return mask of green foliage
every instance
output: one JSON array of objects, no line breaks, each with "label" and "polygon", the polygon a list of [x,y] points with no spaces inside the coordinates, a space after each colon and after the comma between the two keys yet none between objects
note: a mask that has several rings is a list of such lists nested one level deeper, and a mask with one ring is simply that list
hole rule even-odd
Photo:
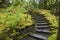
[{"label": "green foliage", "polygon": [[42,9],[42,8],[45,9],[51,9],[56,8],[57,4],[58,4],[58,0],[41,0],[39,3],[38,7]]},{"label": "green foliage", "polygon": [[[13,5],[9,6],[11,7],[4,8],[0,8],[0,40],[13,40],[14,39],[10,36],[13,35],[14,36],[20,32],[16,32],[15,28],[16,29],[17,28],[21,28],[19,29],[24,28],[27,26],[29,26],[33,24],[32,18],[31,15],[28,14],[26,9],[25,8],[27,4],[27,3],[24,2],[20,0],[14,0]],[[25,34],[24,33],[24,35],[25,35]],[[4,38],[5,39],[3,39],[3,38]]]},{"label": "green foliage", "polygon": [[57,35],[58,31],[57,33],[58,30],[56,29],[52,31],[54,32],[56,32],[47,39],[49,40],[56,40],[57,39]]}]

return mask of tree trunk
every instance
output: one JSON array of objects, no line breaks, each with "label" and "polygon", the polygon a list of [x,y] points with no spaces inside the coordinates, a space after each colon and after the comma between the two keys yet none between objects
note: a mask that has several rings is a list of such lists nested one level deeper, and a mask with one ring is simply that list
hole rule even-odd
[{"label": "tree trunk", "polygon": [[60,40],[60,1],[59,4],[59,11],[57,12],[59,17],[59,25],[58,29],[57,40]]}]

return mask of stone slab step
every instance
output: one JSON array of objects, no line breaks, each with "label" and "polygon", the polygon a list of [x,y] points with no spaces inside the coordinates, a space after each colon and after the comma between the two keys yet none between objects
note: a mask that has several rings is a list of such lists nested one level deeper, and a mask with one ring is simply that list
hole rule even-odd
[{"label": "stone slab step", "polygon": [[38,24],[48,24],[46,23],[35,23]]},{"label": "stone slab step", "polygon": [[38,19],[35,21],[44,21],[46,20]]},{"label": "stone slab step", "polygon": [[48,24],[35,24],[38,26],[46,26],[47,25],[48,27]]},{"label": "stone slab step", "polygon": [[36,32],[41,32],[46,33],[44,32],[49,33],[50,33],[50,30],[44,29],[45,30],[41,29],[37,29]]},{"label": "stone slab step", "polygon": [[48,26],[37,26],[35,27],[41,28],[50,27]]},{"label": "stone slab step", "polygon": [[50,27],[48,26],[36,26],[37,29],[50,29]]},{"label": "stone slab step", "polygon": [[47,36],[45,35],[37,34],[33,34],[30,36],[37,38],[45,40],[47,40]]},{"label": "stone slab step", "polygon": [[40,20],[35,22],[45,22],[46,24],[46,21]]}]

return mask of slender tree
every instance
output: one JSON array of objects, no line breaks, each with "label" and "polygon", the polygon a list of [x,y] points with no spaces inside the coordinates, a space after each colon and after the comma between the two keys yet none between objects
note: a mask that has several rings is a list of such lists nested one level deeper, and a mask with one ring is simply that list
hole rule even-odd
[{"label": "slender tree", "polygon": [[60,40],[60,2],[57,4],[59,5],[58,12],[57,11],[59,18],[59,25],[58,29],[57,40]]},{"label": "slender tree", "polygon": [[44,9],[47,9],[47,0],[44,0]]}]

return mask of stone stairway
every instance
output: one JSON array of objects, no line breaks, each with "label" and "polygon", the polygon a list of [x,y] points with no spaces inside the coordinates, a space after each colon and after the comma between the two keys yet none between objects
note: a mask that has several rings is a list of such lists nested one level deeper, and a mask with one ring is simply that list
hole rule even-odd
[{"label": "stone stairway", "polygon": [[[51,28],[50,28],[48,23],[47,22],[44,18],[44,17],[40,15],[36,15],[35,18],[36,24],[36,28],[35,33],[27,37],[26,40],[48,40],[48,36],[49,37],[51,33],[50,32]],[[25,40],[25,39],[26,38],[22,39]]]}]

